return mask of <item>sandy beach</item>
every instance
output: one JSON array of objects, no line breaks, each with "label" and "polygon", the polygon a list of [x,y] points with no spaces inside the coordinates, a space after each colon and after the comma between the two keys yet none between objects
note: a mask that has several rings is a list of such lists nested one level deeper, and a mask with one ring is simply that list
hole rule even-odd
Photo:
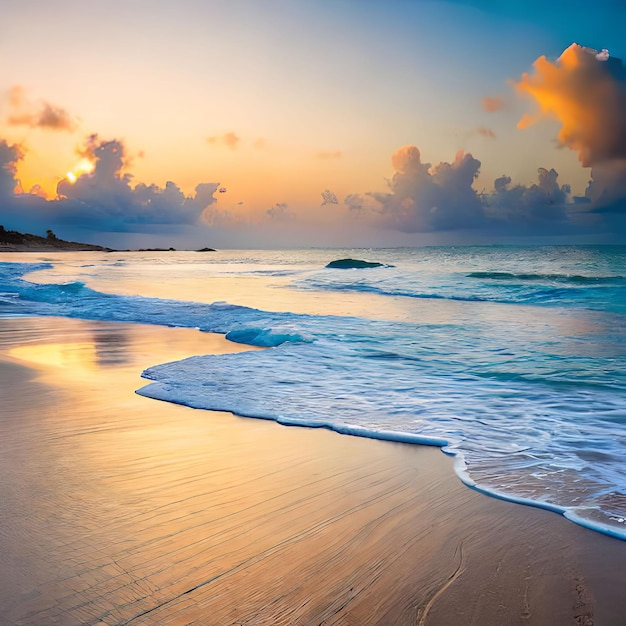
[{"label": "sandy beach", "polygon": [[1,420],[0,435],[0,622],[7,625],[199,624],[490,625],[620,625],[626,618],[623,573],[626,569],[626,543],[575,526],[556,514],[490,498],[463,486],[454,473],[452,460],[436,448],[374,441],[173,405],[140,397],[133,392],[144,384],[139,375],[144,367],[194,354],[247,350],[220,337],[191,330],[49,318],[0,319]]}]

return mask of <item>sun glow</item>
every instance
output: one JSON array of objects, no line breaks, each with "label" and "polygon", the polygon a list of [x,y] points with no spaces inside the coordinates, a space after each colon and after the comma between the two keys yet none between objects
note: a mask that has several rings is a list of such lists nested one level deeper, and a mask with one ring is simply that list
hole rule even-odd
[{"label": "sun glow", "polygon": [[78,163],[72,170],[66,173],[65,177],[71,184],[75,184],[79,177],[85,174],[91,173],[95,169],[95,164],[86,158],[82,158]]}]

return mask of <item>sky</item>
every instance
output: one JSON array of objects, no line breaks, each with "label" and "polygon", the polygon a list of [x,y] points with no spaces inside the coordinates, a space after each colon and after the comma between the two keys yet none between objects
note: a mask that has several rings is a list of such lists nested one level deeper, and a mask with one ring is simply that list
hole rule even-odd
[{"label": "sky", "polygon": [[527,243],[626,243],[626,71],[620,60],[626,58],[626,5],[620,0],[551,2],[383,0],[13,0],[4,4],[0,32],[0,225],[40,235],[51,229],[61,238],[118,247],[235,248]]}]

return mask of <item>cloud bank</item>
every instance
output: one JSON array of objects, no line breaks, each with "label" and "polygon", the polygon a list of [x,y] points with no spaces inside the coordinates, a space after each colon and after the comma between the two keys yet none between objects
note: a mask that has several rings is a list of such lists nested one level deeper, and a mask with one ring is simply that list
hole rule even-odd
[{"label": "cloud bank", "polygon": [[[189,196],[170,180],[163,186],[133,182],[123,142],[117,140],[105,141],[93,134],[77,151],[81,161],[57,186],[57,198],[48,201],[38,196],[36,187],[25,194],[16,178],[17,164],[26,152],[24,146],[0,141],[0,222],[9,228],[39,232],[51,227],[61,237],[71,238],[73,232],[93,232],[92,240],[101,244],[101,233],[180,234],[192,241],[210,234],[209,245],[258,245],[327,243],[329,234],[354,244],[361,232],[372,236],[366,245],[425,242],[418,234],[427,232],[433,241],[441,241],[436,233],[456,238],[454,243],[471,241],[474,233],[480,241],[499,241],[518,236],[588,236],[613,241],[626,238],[626,73],[619,59],[573,44],[554,62],[542,57],[514,84],[516,93],[535,102],[537,111],[520,119],[519,128],[546,118],[559,122],[558,144],[577,152],[582,165],[591,168],[589,183],[583,197],[573,197],[569,185],[561,182],[557,171],[548,165],[538,168],[535,182],[518,184],[506,172],[494,180],[491,188],[479,191],[475,187],[482,163],[470,153],[460,150],[450,162],[426,163],[416,145],[401,146],[391,157],[392,174],[384,191],[363,191],[346,195],[342,203],[329,188],[308,204],[279,202],[267,210],[257,207],[256,213],[223,210],[217,203],[219,183],[200,183]],[[69,130],[67,113],[46,103],[32,104],[19,88],[14,88],[11,114],[16,122],[49,129]],[[208,138],[207,142],[235,151],[242,140],[233,132]],[[485,98],[482,107],[494,112],[505,106],[502,98]],[[495,140],[492,129],[476,126],[471,132]],[[315,155],[321,159],[342,159],[341,152],[322,152]]]},{"label": "cloud bank", "polygon": [[47,201],[33,193],[13,193],[18,186],[15,177],[17,163],[23,156],[24,152],[21,146],[0,141],[0,218],[8,227],[26,229],[35,227],[59,229],[59,234],[74,229],[115,232],[138,232],[149,230],[150,226],[168,225],[175,226],[215,222],[219,215],[214,206],[219,183],[202,183],[196,186],[194,195],[186,196],[175,183],[169,181],[162,187],[140,183],[132,187],[132,175],[122,173],[125,161],[124,143],[116,140],[104,141],[93,135],[77,151],[82,158],[92,163],[92,171],[79,173],[74,182],[67,177],[58,183],[56,199]]},{"label": "cloud bank", "polygon": [[522,185],[511,185],[511,177],[504,175],[495,180],[493,191],[483,196],[483,200],[487,213],[491,218],[512,223],[518,225],[554,222],[566,223],[568,218],[568,206],[571,190],[568,184],[559,185],[557,170],[540,167],[538,171],[537,183],[528,186]]},{"label": "cloud bank", "polygon": [[385,229],[407,233],[430,233],[446,231],[472,232],[494,237],[525,235],[584,235],[591,226],[602,227],[602,220],[583,219],[593,213],[594,204],[586,199],[572,198],[570,185],[559,183],[556,169],[538,168],[536,182],[528,185],[514,184],[510,176],[503,175],[494,180],[493,188],[478,193],[473,184],[479,173],[481,162],[469,154],[459,150],[452,162],[442,162],[436,165],[423,162],[420,151],[416,146],[404,146],[394,153],[391,160],[395,172],[388,182],[389,192],[368,192],[364,194],[349,194],[342,203],[357,220]]}]

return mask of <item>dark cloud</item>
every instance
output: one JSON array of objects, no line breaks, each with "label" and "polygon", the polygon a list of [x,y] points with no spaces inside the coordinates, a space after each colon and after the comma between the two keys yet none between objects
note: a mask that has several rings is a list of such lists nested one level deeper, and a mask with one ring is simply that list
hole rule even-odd
[{"label": "dark cloud", "polygon": [[505,175],[495,180],[493,192],[484,195],[483,200],[488,210],[490,217],[503,222],[533,224],[544,221],[565,221],[567,217],[567,206],[571,192],[569,184],[560,185],[557,181],[558,175],[555,169],[538,168],[538,182],[529,186],[519,185],[511,186],[511,178]]},{"label": "dark cloud", "polygon": [[14,188],[19,184],[15,177],[16,173],[17,162],[22,159],[24,154],[24,149],[18,144],[10,145],[4,140],[0,140],[0,198],[5,198],[10,197],[13,193]]},{"label": "dark cloud", "polygon": [[[420,151],[416,146],[404,146],[393,155],[392,162],[395,172],[388,182],[389,193],[372,192],[348,195],[342,203],[349,209],[352,219],[381,228],[408,233],[433,233],[439,231],[453,231],[497,237],[503,236],[556,235],[584,234],[586,228],[593,228],[597,232],[607,232],[609,225],[605,218],[585,219],[593,205],[591,198],[572,198],[570,185],[559,183],[557,170],[539,167],[536,182],[528,185],[514,184],[510,176],[504,175],[495,180],[492,189],[477,193],[474,188],[474,182],[479,173],[480,162],[470,154],[459,152],[452,163],[442,162],[434,166],[422,162]],[[606,184],[616,186],[612,177]],[[597,185],[593,193],[600,193]]]},{"label": "dark cloud", "polygon": [[[454,163],[443,162],[435,166],[422,162],[420,152],[416,146],[406,146],[399,149],[392,157],[392,165],[396,171],[389,182],[390,193],[368,193],[378,204],[372,216],[381,226],[405,232],[421,232],[473,227],[484,218],[483,207],[480,199],[472,185],[480,167],[480,161],[461,151],[457,154]],[[359,198],[353,195],[350,199],[350,208],[357,208]],[[362,202],[358,208],[365,207]]]},{"label": "dark cloud", "polygon": [[584,196],[589,202],[592,211],[598,213],[622,213],[626,218],[626,159],[618,159],[602,163],[593,167],[591,171],[591,177]]},{"label": "dark cloud", "polygon": [[35,103],[30,101],[26,98],[25,91],[21,86],[17,85],[10,89],[9,96],[9,103],[10,111],[6,122],[10,125],[23,125],[33,128],[71,132],[75,130],[78,124],[65,109],[45,101]]},{"label": "dark cloud", "polygon": [[0,210],[0,216],[7,227],[23,228],[27,225],[59,229],[59,235],[63,233],[63,227],[90,230],[128,232],[143,232],[155,225],[185,225],[213,222],[220,213],[213,206],[216,202],[214,195],[220,183],[203,183],[196,186],[194,195],[186,196],[175,183],[169,182],[162,188],[156,185],[146,185],[141,183],[132,188],[130,175],[121,173],[125,163],[124,146],[120,141],[101,141],[93,134],[78,151],[80,156],[93,161],[93,171],[78,176],[73,184],[66,178],[57,185],[57,199],[45,201],[34,193],[14,195],[16,164],[22,154],[20,146],[10,146],[5,142],[0,143],[0,197],[4,198]]}]

